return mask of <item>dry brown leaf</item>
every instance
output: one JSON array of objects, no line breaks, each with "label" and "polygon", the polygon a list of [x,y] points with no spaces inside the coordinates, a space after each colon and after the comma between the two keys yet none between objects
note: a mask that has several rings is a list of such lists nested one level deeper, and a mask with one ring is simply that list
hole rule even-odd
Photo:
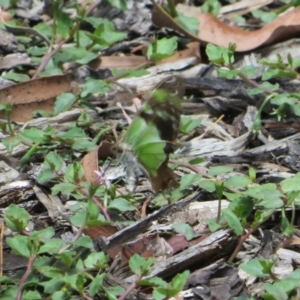
[{"label": "dry brown leaf", "polygon": [[187,48],[183,50],[177,52],[173,55],[172,56],[162,60],[157,63],[158,65],[161,64],[173,62],[178,60],[187,58],[192,57],[196,57],[197,59],[198,60],[194,63],[196,64],[201,62],[200,45],[200,43],[198,42],[194,42],[187,44]]},{"label": "dry brown leaf", "polygon": [[[32,113],[36,110],[40,110],[53,111],[53,104],[57,96],[63,93],[72,91],[71,78],[71,74],[67,74],[63,75],[59,75],[40,78],[33,80],[20,83],[15,85],[0,89],[0,104],[13,103],[14,105],[11,118],[13,121],[24,122],[32,119]],[[0,118],[6,119],[5,113],[0,112]]]},{"label": "dry brown leaf", "polygon": [[119,68],[117,69],[124,68],[133,69],[145,63],[147,63],[147,59],[145,57],[136,55],[133,55],[129,56],[103,56],[100,58],[96,59],[89,63],[89,65],[92,69],[96,70],[106,68],[112,69],[113,68]]},{"label": "dry brown leaf", "polygon": [[12,17],[10,13],[9,15],[9,13],[5,11],[1,11],[0,14],[0,23],[6,22],[12,20]]},{"label": "dry brown leaf", "polygon": [[99,169],[98,162],[99,159],[103,159],[103,160],[107,158],[111,155],[111,149],[112,143],[104,141],[102,142],[101,142],[97,149],[96,149],[91,152],[86,154],[81,161],[81,166],[82,164],[85,173],[84,178],[86,181],[93,182],[97,179],[98,175],[94,172]]},{"label": "dry brown leaf", "polygon": [[226,25],[210,14],[199,14],[198,18],[200,22],[198,38],[205,43],[211,43],[225,47],[228,47],[229,43],[233,43],[237,45],[236,51],[242,52],[251,50],[261,46],[271,44],[277,41],[290,38],[299,35],[300,27],[300,6],[280,17],[256,31],[249,31],[243,30],[237,27]]},{"label": "dry brown leaf", "polygon": [[201,13],[196,16],[200,22],[198,36],[193,35],[180,26],[171,16],[166,13],[160,5],[154,2],[152,19],[155,24],[161,27],[168,27],[174,29],[195,41],[201,42],[202,46],[204,44],[211,43],[228,48],[229,43],[234,43],[237,47],[236,51],[241,52],[252,50],[264,45],[268,45],[280,40],[287,39],[299,35],[300,27],[300,7],[294,9],[279,17],[271,23],[256,31],[246,31],[234,26],[230,26],[220,21],[215,17],[207,13]]},{"label": "dry brown leaf", "polygon": [[108,224],[106,225],[96,226],[92,226],[83,230],[84,233],[93,239],[95,239],[100,236],[105,237],[109,237],[118,232],[118,229],[114,226]]}]

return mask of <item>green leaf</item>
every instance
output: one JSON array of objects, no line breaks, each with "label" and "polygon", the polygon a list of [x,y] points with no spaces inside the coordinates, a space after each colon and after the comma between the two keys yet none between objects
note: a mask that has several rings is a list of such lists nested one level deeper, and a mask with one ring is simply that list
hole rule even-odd
[{"label": "green leaf", "polygon": [[16,234],[13,238],[8,238],[7,237],[6,242],[15,253],[21,256],[26,257],[28,258],[32,256],[32,253],[28,245],[29,241],[29,238],[25,236],[20,235]]},{"label": "green leaf", "polygon": [[254,66],[250,65],[252,66],[248,65],[250,66],[245,66],[240,69],[240,72],[246,75],[246,76],[252,78],[250,77],[255,77],[259,69],[259,67],[258,66]]},{"label": "green leaf", "polygon": [[10,72],[6,73],[7,74],[0,76],[3,78],[8,80],[12,80],[16,82],[22,82],[29,81],[30,79],[30,77],[28,75],[24,74],[20,74],[13,72]]},{"label": "green leaf", "polygon": [[222,66],[226,64],[227,65],[232,64],[234,61],[234,47],[229,46],[229,48],[227,49],[223,47],[214,45],[209,43],[206,48],[206,53],[208,56],[210,61],[215,64],[218,65]]},{"label": "green leaf", "polygon": [[179,224],[175,224],[172,226],[175,231],[175,232],[179,233],[183,233],[188,241],[194,238],[194,231],[192,227],[189,224],[185,223],[181,223]]},{"label": "green leaf", "polygon": [[110,91],[110,85],[104,81],[103,80],[88,78],[87,79],[83,87],[81,94],[80,93],[81,98],[84,98],[91,94],[98,93],[106,93]]},{"label": "green leaf", "polygon": [[54,17],[54,21],[55,21],[57,25],[58,33],[64,38],[68,38],[69,36],[69,32],[72,26],[72,21],[68,15],[61,10],[60,5],[60,1],[56,0],[55,0],[51,3],[53,3]]},{"label": "green leaf", "polygon": [[228,186],[232,186],[238,188],[244,187],[252,183],[252,181],[248,178],[246,176],[236,175],[229,178],[225,181],[225,184]]},{"label": "green leaf", "polygon": [[126,1],[124,0],[109,0],[109,3],[113,6],[121,10],[126,10],[127,6],[126,5]]},{"label": "green leaf", "polygon": [[79,227],[84,226],[86,222],[86,218],[87,212],[83,210],[79,210],[81,211],[76,212],[75,215],[71,216],[70,219],[70,220],[72,224],[73,225],[77,227]]},{"label": "green leaf", "polygon": [[38,291],[25,291],[22,296],[22,299],[27,300],[33,300],[44,299]]},{"label": "green leaf", "polygon": [[67,140],[70,139],[70,140],[78,138],[83,138],[87,136],[82,128],[75,127],[73,128],[72,128],[67,131],[63,132],[59,132],[57,135],[59,138]]},{"label": "green leaf", "polygon": [[189,164],[194,165],[199,164],[205,161],[204,160],[204,159],[200,157],[196,157],[198,158],[191,159],[189,162]]},{"label": "green leaf", "polygon": [[113,200],[109,203],[108,209],[114,209],[120,211],[120,212],[131,211],[135,210],[134,206],[132,206],[130,202],[127,200],[123,198],[117,198]]},{"label": "green leaf", "polygon": [[41,246],[38,252],[40,254],[44,253],[53,254],[57,252],[64,246],[65,246],[65,242],[61,239],[56,238],[52,238],[52,239],[47,241],[44,245]]},{"label": "green leaf", "polygon": [[66,111],[71,108],[71,107],[75,102],[77,100],[75,96],[73,94],[69,93],[64,93],[57,97],[54,106],[54,117],[62,112]]},{"label": "green leaf", "polygon": [[274,84],[272,84],[268,82],[263,82],[260,86],[262,87],[258,88],[248,89],[247,92],[250,95],[254,95],[258,94],[263,93],[266,91],[274,91],[278,89],[279,88],[279,84],[278,83]]},{"label": "green leaf", "polygon": [[182,273],[177,274],[172,280],[169,286],[170,286],[170,290],[173,290],[173,296],[177,295],[184,287],[188,278],[190,272],[191,271],[187,270]]},{"label": "green leaf", "polygon": [[157,128],[154,124],[148,124],[144,119],[140,117],[136,117],[133,121],[129,129],[128,128],[127,135],[125,141],[131,146],[141,162],[142,165],[155,177],[157,173],[157,170],[160,166],[166,159],[166,155],[164,151],[165,145],[166,147],[166,142],[161,140],[159,132]]},{"label": "green leaf", "polygon": [[232,203],[230,203],[229,208],[235,215],[242,219],[242,218],[246,218],[251,214],[254,207],[254,202],[251,197],[243,195],[241,195],[234,199]]},{"label": "green leaf", "polygon": [[286,293],[280,288],[277,287],[273,285],[268,283],[264,283],[264,285],[263,285],[267,292],[267,295],[266,293],[262,293],[261,295],[263,299],[272,299],[276,300],[278,299],[282,300],[286,300],[290,299]]},{"label": "green leaf", "polygon": [[268,80],[274,78],[280,78],[284,77],[291,78],[297,78],[297,74],[299,74],[295,71],[287,70],[273,69],[269,69],[263,73],[262,80]]},{"label": "green leaf", "polygon": [[70,183],[59,183],[52,187],[51,192],[52,190],[52,195],[57,195],[58,193],[62,193],[64,195],[69,194],[76,190],[77,188],[78,187],[74,184]]},{"label": "green leaf", "polygon": [[201,177],[202,179],[202,174],[185,174],[181,179],[180,184],[180,188],[181,190],[185,189],[189,187],[193,184],[197,182]]},{"label": "green leaf", "polygon": [[197,117],[198,118],[194,118],[187,116],[181,116],[180,123],[180,131],[188,135],[190,134],[192,130],[193,130],[198,126],[200,125],[202,121],[201,118]]},{"label": "green leaf", "polygon": [[12,153],[14,147],[20,144],[22,140],[21,139],[19,136],[12,136],[10,137],[9,137],[2,139],[2,142],[6,148],[8,152],[8,153]]},{"label": "green leaf", "polygon": [[273,267],[275,263],[275,261],[273,260],[257,259],[253,259],[249,261],[240,265],[240,268],[247,273],[251,275],[256,276],[262,278],[267,277],[269,276],[269,272]]},{"label": "green leaf", "polygon": [[87,64],[91,61],[97,58],[99,55],[85,49],[86,48],[80,47],[71,47],[73,48],[69,48],[63,49],[63,51],[67,56],[69,61],[74,61],[80,64]]},{"label": "green leaf", "polygon": [[216,189],[215,182],[212,180],[201,180],[199,184],[199,187],[202,188],[211,193],[216,191]]},{"label": "green leaf", "polygon": [[64,271],[61,269],[50,266],[41,266],[36,268],[38,272],[39,272],[43,275],[49,278],[62,278],[64,275]]},{"label": "green leaf", "polygon": [[211,219],[206,219],[205,222],[208,226],[210,231],[213,232],[215,232],[221,228],[221,227],[218,223]]},{"label": "green leaf", "polygon": [[82,181],[83,177],[85,172],[81,164],[77,162],[73,162],[75,163],[68,165],[64,176],[65,180],[71,183],[76,183]]},{"label": "green leaf", "polygon": [[103,280],[106,275],[106,273],[103,273],[99,275],[96,275],[94,279],[92,281],[89,287],[89,295],[94,296],[101,290],[103,289]]},{"label": "green leaf", "polygon": [[290,178],[285,179],[282,181],[280,183],[281,188],[284,193],[287,193],[295,191],[300,191],[300,187],[299,183],[300,177],[300,173],[297,173],[297,174]]},{"label": "green leaf", "polygon": [[211,167],[207,172],[209,175],[216,176],[232,172],[233,170],[233,168],[232,167],[224,166],[219,166],[215,167]]},{"label": "green leaf", "polygon": [[142,69],[135,70],[129,69],[117,69],[113,68],[112,71],[112,75],[115,76],[119,75],[120,74],[128,74],[125,76],[121,78],[123,78],[140,77],[151,74],[146,70]]},{"label": "green leaf", "polygon": [[231,79],[235,79],[239,72],[239,70],[232,70],[221,68],[220,67],[217,71],[219,77],[222,77],[230,80]]},{"label": "green leaf", "polygon": [[63,161],[61,157],[56,153],[51,151],[51,152],[48,153],[45,158],[45,162],[47,162],[49,166],[51,171],[56,172],[62,171],[61,170],[63,166]]},{"label": "green leaf", "polygon": [[107,268],[107,264],[109,260],[109,257],[103,252],[96,252],[89,254],[89,256],[84,260],[84,264],[86,268],[92,268],[103,269]]},{"label": "green leaf", "polygon": [[73,241],[73,245],[77,246],[81,246],[85,248],[92,249],[94,249],[94,246],[92,241],[90,237],[88,236],[83,236],[85,237],[80,237],[79,239],[74,242]]},{"label": "green leaf", "polygon": [[224,217],[228,223],[228,224],[234,231],[237,236],[238,234],[238,236],[243,234],[243,228],[239,219],[238,218],[231,210],[227,209],[223,209],[222,212]]},{"label": "green leaf", "polygon": [[46,143],[50,141],[50,137],[45,135],[45,133],[44,131],[37,128],[29,128],[31,129],[26,129],[20,132],[20,136],[35,143]]},{"label": "green leaf", "polygon": [[89,220],[93,220],[98,218],[100,211],[99,207],[97,205],[93,200],[89,199],[88,202],[88,207],[87,211],[88,211]]},{"label": "green leaf", "polygon": [[41,184],[51,180],[57,177],[57,175],[56,174],[52,172],[50,168],[45,168],[47,169],[43,169],[38,175],[37,181]]},{"label": "green leaf", "polygon": [[205,0],[203,5],[201,7],[201,11],[204,13],[210,13],[215,16],[217,16],[219,13],[221,6],[220,2],[216,0]]},{"label": "green leaf", "polygon": [[11,204],[7,209],[5,213],[4,217],[6,224],[6,226],[10,228],[13,231],[20,231],[25,230],[25,229],[28,225],[28,224],[30,217],[26,210],[14,204]]},{"label": "green leaf", "polygon": [[146,259],[137,254],[135,254],[130,258],[129,263],[130,268],[134,274],[139,275],[146,275],[149,273],[151,265],[154,263],[155,259],[151,257],[151,258]]},{"label": "green leaf", "polygon": [[166,288],[167,286],[167,282],[166,282],[162,279],[158,277],[153,277],[145,279],[144,279],[137,281],[137,284],[140,286],[147,286],[156,287],[160,286]]},{"label": "green leaf", "polygon": [[165,58],[169,57],[174,54],[174,53],[177,48],[177,37],[174,37],[170,38],[165,38],[151,42],[151,43],[147,51],[147,58],[153,61],[156,62]]},{"label": "green leaf", "polygon": [[179,12],[179,16],[177,16],[174,20],[178,23],[189,32],[197,36],[198,34],[200,22],[199,19],[198,19],[194,17],[188,17]]},{"label": "green leaf", "polygon": [[79,151],[91,152],[91,151],[95,150],[98,146],[92,141],[90,141],[86,139],[77,139],[72,145],[72,149]]},{"label": "green leaf", "polygon": [[124,39],[127,37],[127,33],[116,32],[112,23],[105,23],[107,24],[101,23],[96,29],[93,34],[86,32],[86,34],[93,42],[94,43],[101,46],[109,46],[115,43]]}]

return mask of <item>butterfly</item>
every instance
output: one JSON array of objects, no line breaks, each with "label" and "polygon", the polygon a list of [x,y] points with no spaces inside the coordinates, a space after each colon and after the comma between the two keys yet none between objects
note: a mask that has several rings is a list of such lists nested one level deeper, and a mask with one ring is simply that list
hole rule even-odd
[{"label": "butterfly", "polygon": [[165,190],[169,188],[176,188],[179,186],[176,175],[171,168],[168,167],[169,155],[173,150],[173,146],[178,134],[182,107],[182,101],[185,91],[184,83],[182,78],[177,76],[169,76],[159,83],[155,88],[133,120],[121,142],[115,147],[116,151],[121,155],[121,163],[123,164],[126,176],[126,182],[127,188],[130,192],[134,191],[137,185],[139,176],[143,174],[150,179],[153,191],[156,192]]}]

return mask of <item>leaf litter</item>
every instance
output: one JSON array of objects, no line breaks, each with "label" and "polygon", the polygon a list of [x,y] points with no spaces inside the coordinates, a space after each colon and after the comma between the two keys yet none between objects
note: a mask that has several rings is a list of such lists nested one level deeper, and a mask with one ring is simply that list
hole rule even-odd
[{"label": "leaf litter", "polygon": [[[86,20],[78,36],[71,30],[77,26],[71,12],[55,2],[46,27],[31,27],[9,22],[2,32],[8,42],[0,44],[3,67],[0,94],[2,115],[0,152],[2,176],[0,191],[1,214],[9,230],[3,231],[2,272],[7,276],[18,269],[24,270],[28,262],[22,258],[36,259],[25,245],[21,254],[15,246],[11,230],[20,231],[45,230],[42,242],[36,240],[38,235],[32,234],[28,241],[39,244],[39,253],[57,254],[77,277],[82,263],[89,267],[94,255],[109,255],[94,263],[104,276],[103,282],[95,276],[91,287],[71,283],[72,293],[103,299],[109,295],[109,287],[119,287],[112,299],[160,299],[158,293],[183,299],[231,299],[238,296],[259,297],[264,293],[274,296],[277,289],[291,297],[298,285],[283,289],[284,282],[297,277],[298,251],[298,231],[293,222],[298,204],[298,189],[297,178],[299,150],[298,92],[299,86],[297,79],[298,55],[299,8],[294,8],[258,29],[248,30],[229,25],[209,13],[200,13],[195,16],[200,23],[195,34],[195,27],[187,29],[164,10],[162,5],[151,1],[128,1],[129,10],[119,11],[118,17],[109,13],[115,9],[106,1],[87,7],[87,15],[78,10]],[[153,182],[141,172],[134,195],[127,192],[124,183],[125,171],[111,149],[127,125],[122,112],[115,104],[119,101],[126,112],[132,113],[131,100],[137,96],[146,100],[150,92],[170,75],[183,77],[186,91],[182,106],[183,114],[189,117],[184,129],[189,135],[179,135],[180,143],[167,139],[174,144],[175,151],[168,167],[164,161],[161,166],[174,169],[180,180],[177,189],[153,194]],[[265,91],[276,90],[269,103],[260,110],[265,97],[261,94],[247,93],[250,84],[261,84],[261,75],[272,65],[276,70],[271,83]],[[243,76],[247,83],[228,73],[228,79],[215,77],[220,70],[216,65],[231,69],[258,66],[256,75]],[[39,22],[44,17],[28,6],[20,3],[12,20],[30,10],[29,19]],[[155,51],[160,47],[158,36],[165,38],[177,36],[178,44],[164,53]],[[230,42],[236,45],[236,62],[230,61],[230,52],[207,46],[208,42],[226,48]],[[81,260],[74,269],[68,256],[59,255],[69,248],[80,254]],[[58,36],[49,50],[49,28],[57,17]],[[42,265],[36,268],[44,285],[49,284],[44,276],[54,277]],[[30,291],[21,285],[9,291],[18,299]],[[28,51],[31,60],[14,61],[13,56]],[[245,27],[257,20],[247,10]],[[58,232],[51,245],[52,225]],[[254,2],[253,8],[271,9]],[[152,258],[156,260],[150,269],[145,268]],[[113,23],[100,18],[105,13]],[[24,243],[25,237],[17,237],[15,241]],[[223,120],[213,123],[222,114],[226,115]],[[142,65],[148,74],[138,73]],[[266,60],[264,65],[259,65],[262,56]],[[72,20],[63,25],[62,18]],[[288,48],[291,56],[282,54]],[[126,34],[115,33],[113,27]],[[21,208],[25,208],[30,215],[30,219]],[[71,280],[66,277],[64,283],[70,284]],[[17,252],[18,256],[11,252],[9,246]],[[267,285],[265,278],[272,280]],[[242,52],[254,50],[251,54]],[[214,64],[208,64],[208,57]]]}]

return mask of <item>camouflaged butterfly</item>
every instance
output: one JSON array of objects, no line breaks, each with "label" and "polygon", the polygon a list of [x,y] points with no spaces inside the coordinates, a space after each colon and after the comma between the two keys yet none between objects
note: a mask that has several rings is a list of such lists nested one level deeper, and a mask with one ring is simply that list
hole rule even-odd
[{"label": "camouflaged butterfly", "polygon": [[182,78],[175,76],[169,76],[157,85],[149,98],[145,103],[137,114],[130,126],[123,140],[115,148],[117,153],[121,154],[121,159],[126,175],[126,182],[127,188],[130,192],[134,191],[137,185],[139,177],[142,173],[150,179],[154,192],[162,191],[169,188],[176,188],[179,186],[176,175],[168,166],[169,155],[173,150],[173,145],[178,133],[180,121],[182,98],[184,96],[185,88]]}]

